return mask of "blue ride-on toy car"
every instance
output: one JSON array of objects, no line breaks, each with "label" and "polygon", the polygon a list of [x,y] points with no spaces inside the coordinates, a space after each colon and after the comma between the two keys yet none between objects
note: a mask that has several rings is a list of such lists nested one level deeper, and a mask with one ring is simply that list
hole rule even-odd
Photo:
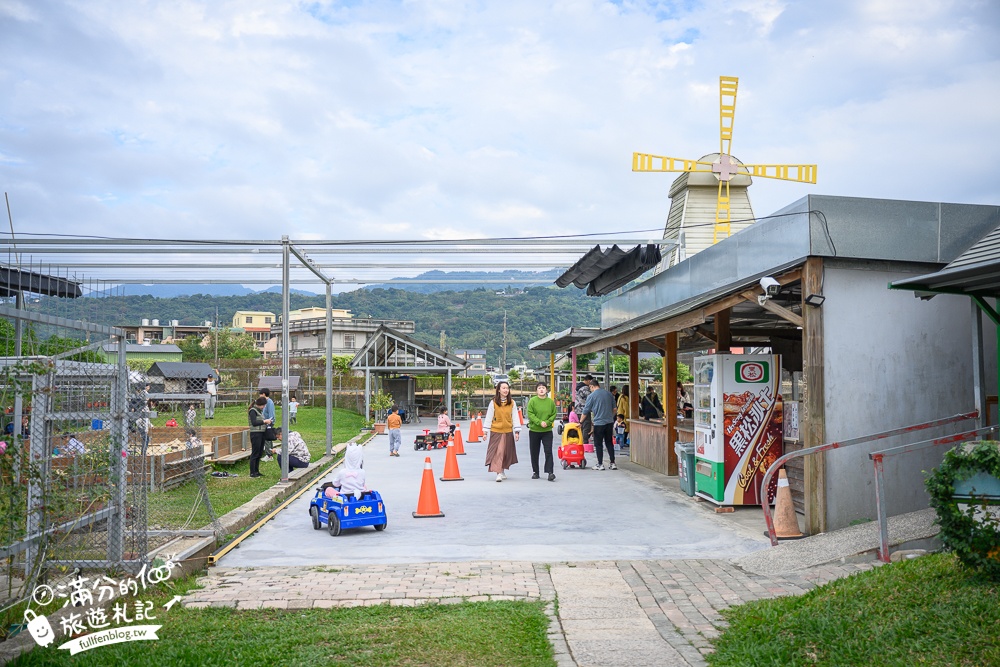
[{"label": "blue ride-on toy car", "polygon": [[329,482],[316,489],[316,493],[310,504],[309,512],[314,530],[321,530],[325,523],[331,536],[337,536],[345,529],[372,526],[379,532],[387,527],[387,517],[381,495],[376,491],[365,491],[359,500],[352,495],[337,495],[332,498],[327,498],[324,492],[333,485]]}]

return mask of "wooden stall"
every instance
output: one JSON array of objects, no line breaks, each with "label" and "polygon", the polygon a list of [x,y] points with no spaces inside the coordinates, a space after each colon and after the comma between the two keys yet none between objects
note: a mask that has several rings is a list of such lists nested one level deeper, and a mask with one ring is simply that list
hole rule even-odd
[{"label": "wooden stall", "polygon": [[671,476],[678,475],[677,456],[670,445],[669,430],[669,425],[661,420],[630,419],[629,423],[630,439],[630,461],[660,473]]}]

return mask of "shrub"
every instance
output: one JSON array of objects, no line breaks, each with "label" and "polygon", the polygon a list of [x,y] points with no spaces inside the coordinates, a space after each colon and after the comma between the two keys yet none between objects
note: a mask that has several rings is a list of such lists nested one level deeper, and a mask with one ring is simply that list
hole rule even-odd
[{"label": "shrub", "polygon": [[941,465],[933,470],[926,481],[926,487],[930,495],[930,504],[936,510],[938,517],[937,522],[941,527],[940,537],[945,547],[955,552],[960,561],[968,567],[981,571],[991,578],[1000,580],[1000,517],[989,512],[988,500],[985,496],[973,495],[980,501],[962,501],[954,499],[956,483],[966,480],[978,473],[984,473],[1000,479],[1000,442],[987,441],[973,445],[969,443],[957,446],[946,454]]}]

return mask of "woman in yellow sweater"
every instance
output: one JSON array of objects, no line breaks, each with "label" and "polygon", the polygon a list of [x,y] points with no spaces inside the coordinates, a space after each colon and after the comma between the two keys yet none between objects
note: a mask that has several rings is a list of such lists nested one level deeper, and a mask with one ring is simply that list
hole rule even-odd
[{"label": "woman in yellow sweater", "polygon": [[516,445],[522,425],[519,412],[516,408],[510,393],[510,387],[507,382],[502,381],[497,384],[494,398],[490,403],[482,426],[487,435],[488,444],[485,463],[491,473],[497,473],[496,482],[502,482],[506,477],[505,471],[518,462],[516,451]]}]

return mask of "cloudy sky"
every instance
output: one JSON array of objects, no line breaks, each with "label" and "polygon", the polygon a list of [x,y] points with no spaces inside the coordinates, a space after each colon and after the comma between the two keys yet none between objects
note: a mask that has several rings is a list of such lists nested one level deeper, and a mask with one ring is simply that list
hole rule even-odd
[{"label": "cloudy sky", "polygon": [[740,77],[732,153],[746,163],[816,163],[819,177],[816,186],[757,178],[750,192],[756,215],[764,216],[809,193],[951,202],[1000,204],[1000,180],[988,169],[1000,119],[1000,4],[994,0],[680,0],[676,1],[522,0],[329,1],[235,0],[0,0],[0,186],[9,196],[15,232],[150,238],[209,239],[465,238],[663,229],[672,175],[631,173],[632,150],[692,159],[718,150],[718,76]]}]

